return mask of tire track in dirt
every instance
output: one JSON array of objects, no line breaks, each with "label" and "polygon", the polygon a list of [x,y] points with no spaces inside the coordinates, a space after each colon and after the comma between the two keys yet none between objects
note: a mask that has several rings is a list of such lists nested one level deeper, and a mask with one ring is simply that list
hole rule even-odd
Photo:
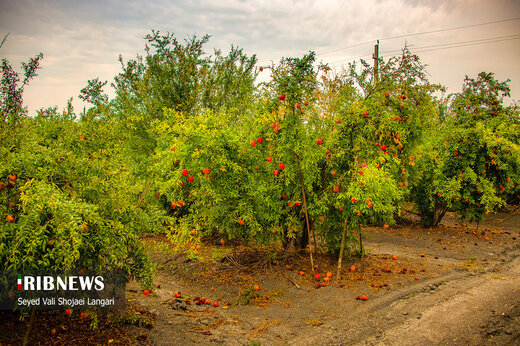
[{"label": "tire track in dirt", "polygon": [[[520,253],[517,248],[513,253],[502,254],[501,258],[477,274],[458,270],[449,272],[437,278],[428,280],[415,285],[402,288],[379,297],[353,312],[348,319],[327,320],[328,330],[312,335],[299,335],[288,342],[293,345],[302,344],[308,345],[322,343],[327,340],[326,344],[387,345],[443,345],[520,344]],[[501,272],[497,271],[498,263],[505,263],[501,267]],[[493,324],[489,322],[498,319],[503,320]]]},{"label": "tire track in dirt", "polygon": [[[423,300],[419,305],[426,306],[418,319],[408,319],[394,327],[385,329],[380,336],[368,338],[360,343],[362,344],[393,345],[463,344],[480,344],[490,342],[480,330],[491,317],[496,309],[504,311],[518,308],[520,303],[520,258],[516,257],[510,269],[501,272],[499,277],[489,271],[482,275],[465,280],[460,278],[448,282],[452,289],[446,290]],[[505,335],[506,342],[520,341],[520,325],[516,325],[516,330],[511,330],[510,339]],[[458,290],[457,294],[450,296],[453,289]]]}]

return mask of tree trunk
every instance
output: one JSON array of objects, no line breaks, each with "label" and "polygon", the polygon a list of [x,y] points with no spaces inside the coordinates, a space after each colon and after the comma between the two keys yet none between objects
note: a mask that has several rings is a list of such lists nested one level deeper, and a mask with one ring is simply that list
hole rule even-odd
[{"label": "tree trunk", "polygon": [[29,339],[31,333],[35,318],[36,313],[35,310],[32,310],[29,323],[23,340],[23,346],[24,346],[28,345]]},{"label": "tree trunk", "polygon": [[436,208],[433,214],[433,218],[431,226],[433,227],[437,227],[444,216],[448,209],[447,206],[443,206]]},{"label": "tree trunk", "polygon": [[293,243],[293,239],[288,238],[286,233],[285,230],[282,230],[282,245],[284,250],[287,250],[289,246]]},{"label": "tree trunk", "polygon": [[344,251],[346,238],[347,232],[348,218],[346,218],[344,224],[342,235],[341,243],[340,247],[340,251],[338,260],[337,273],[337,278],[341,277],[340,276],[340,272],[342,264],[342,260],[344,255]]},{"label": "tree trunk", "polygon": [[305,249],[309,243],[309,235],[306,226],[305,222],[303,225],[303,229],[299,244],[301,249]]},{"label": "tree trunk", "polygon": [[[309,251],[311,266],[311,272],[314,273],[314,262],[313,258],[312,249],[310,248],[311,244],[311,240],[310,236],[311,232],[310,229],[308,213],[307,208],[306,198],[304,189],[303,178],[301,171],[300,172],[299,176],[300,180],[300,183],[303,201],[304,203],[304,210],[306,221],[308,236],[309,247]],[[314,246],[316,252],[316,242]],[[315,236],[314,239],[315,241]]]}]

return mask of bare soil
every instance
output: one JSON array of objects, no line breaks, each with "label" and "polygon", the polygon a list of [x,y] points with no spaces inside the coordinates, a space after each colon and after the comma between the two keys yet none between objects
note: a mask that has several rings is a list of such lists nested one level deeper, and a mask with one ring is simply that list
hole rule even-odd
[{"label": "bare soil", "polygon": [[[368,227],[363,230],[367,252],[364,258],[346,258],[340,279],[336,277],[335,261],[321,256],[319,271],[322,277],[319,283],[314,280],[306,253],[276,252],[272,249],[253,249],[233,244],[220,245],[217,240],[206,244],[200,249],[204,262],[192,261],[183,256],[171,253],[166,238],[158,236],[144,239],[150,244],[151,256],[158,264],[155,284],[161,285],[146,297],[137,283],[131,282],[127,287],[130,313],[140,314],[153,320],[153,325],[113,327],[88,334],[93,343],[135,344],[182,345],[219,343],[227,345],[278,344],[315,345],[319,344],[372,345],[520,345],[520,216],[518,212],[489,215],[484,223],[464,225],[461,229],[453,215],[446,216],[440,227],[432,229],[423,228],[413,220],[408,224],[388,228]],[[37,319],[31,341],[36,344],[65,344],[47,331],[64,316],[59,315],[55,318]],[[219,302],[219,307],[195,304],[196,297]],[[0,332],[0,343],[18,344],[20,338],[2,339]],[[320,286],[329,270],[333,274],[328,285]],[[175,290],[183,293],[180,299],[173,298]],[[60,330],[59,335],[66,342],[66,332]],[[23,329],[24,323],[18,323],[16,328]],[[76,335],[76,342],[86,340]],[[258,292],[253,289],[254,285],[260,286]],[[367,301],[358,299],[366,295]]]}]

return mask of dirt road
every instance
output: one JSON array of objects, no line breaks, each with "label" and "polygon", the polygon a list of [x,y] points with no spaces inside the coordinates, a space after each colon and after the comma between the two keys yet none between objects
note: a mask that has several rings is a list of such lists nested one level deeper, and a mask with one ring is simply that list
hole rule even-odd
[{"label": "dirt road", "polygon": [[[219,343],[228,345],[275,344],[306,345],[326,344],[371,345],[480,345],[485,344],[508,345],[520,345],[520,216],[502,214],[491,217],[477,229],[473,224],[459,229],[455,219],[448,217],[441,228],[426,229],[414,224],[386,229],[369,227],[365,231],[367,249],[370,254],[363,259],[347,261],[346,266],[355,265],[354,272],[345,271],[342,279],[332,277],[330,285],[316,289],[309,273],[299,275],[300,270],[305,270],[305,261],[291,263],[286,267],[281,263],[260,276],[249,276],[247,271],[223,279],[206,267],[201,269],[192,263],[180,263],[159,252],[153,255],[160,264],[157,280],[161,285],[153,297],[144,297],[136,286],[130,285],[128,293],[138,307],[143,307],[155,316],[155,326],[147,336],[146,343],[161,345],[179,345]],[[208,305],[188,305],[182,301],[169,302],[175,290],[180,290],[185,298],[204,297],[220,303],[218,309]],[[237,305],[253,283],[262,287],[249,305]],[[331,262],[323,264],[320,272],[333,271]],[[361,295],[367,295],[368,301],[356,300]],[[229,300],[231,306],[222,309]],[[393,255],[398,256],[398,260],[392,260]]]}]

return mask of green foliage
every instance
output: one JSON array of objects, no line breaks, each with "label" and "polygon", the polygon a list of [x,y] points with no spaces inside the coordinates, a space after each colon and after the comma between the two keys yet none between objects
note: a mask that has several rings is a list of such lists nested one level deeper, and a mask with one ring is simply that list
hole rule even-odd
[{"label": "green foliage", "polygon": [[189,115],[198,114],[208,109],[213,110],[235,109],[241,114],[251,106],[254,88],[256,56],[247,57],[242,50],[232,47],[228,55],[224,57],[220,51],[215,51],[215,57],[207,57],[203,48],[210,38],[206,35],[199,39],[195,35],[181,43],[172,33],[162,34],[156,30],[147,35],[146,56],[129,60],[126,64],[120,59],[123,71],[116,76],[112,85],[116,91],[116,96],[112,103],[115,115],[120,120],[124,131],[128,133],[134,151],[138,156],[138,160],[148,165],[149,153],[155,149],[156,143],[153,133],[154,122],[162,120],[164,107]]},{"label": "green foliage", "polygon": [[[411,126],[395,119],[394,114],[406,115],[381,95],[367,100],[360,98],[349,105],[359,109],[380,109],[383,115],[352,115],[346,106],[336,109],[337,119],[324,118],[317,107],[307,100],[322,97],[319,93],[318,72],[313,69],[314,55],[310,53],[301,59],[282,59],[279,66],[271,66],[273,80],[264,86],[263,96],[270,98],[252,114],[245,114],[239,120],[227,113],[206,112],[202,114],[189,116],[172,110],[165,112],[164,119],[156,128],[159,143],[156,153],[154,175],[164,177],[157,187],[171,204],[173,213],[178,216],[179,224],[171,227],[171,238],[176,241],[197,243],[201,235],[248,239],[261,243],[286,242],[298,237],[301,246],[307,245],[306,212],[321,244],[335,252],[338,246],[345,219],[350,231],[358,229],[359,225],[375,222],[380,224],[393,222],[393,216],[403,195],[394,179],[401,174],[399,153],[404,149],[401,142],[394,137],[399,130],[405,135]],[[382,144],[374,142],[391,139],[399,144],[391,157]],[[410,110],[410,119],[417,119]],[[406,137],[397,135],[405,143]],[[347,88],[354,83],[343,83]]]},{"label": "green foliage", "polygon": [[89,270],[109,270],[120,269],[146,284],[150,284],[153,266],[149,263],[139,236],[142,232],[152,232],[161,227],[165,212],[158,208],[144,209],[145,202],[142,197],[142,184],[135,179],[134,173],[117,150],[117,136],[105,122],[86,123],[76,122],[70,108],[61,114],[52,108],[40,111],[36,118],[22,118],[14,126],[2,130],[1,137],[5,140],[0,147],[1,162],[0,169],[0,214],[3,219],[10,215],[14,222],[1,222],[0,227],[0,258],[3,272],[24,272],[36,269],[43,270],[69,271],[82,269]]},{"label": "green foliage", "polygon": [[108,96],[103,93],[103,88],[107,83],[108,81],[102,82],[97,78],[92,80],[89,80],[87,86],[81,90],[79,97],[82,100],[90,103],[97,106],[97,105],[106,104],[108,101]]},{"label": "green foliage", "polygon": [[201,109],[219,111],[227,110],[242,115],[254,105],[255,81],[256,75],[254,71],[255,65],[257,61],[256,56],[248,57],[243,53],[243,50],[232,46],[227,56],[224,56],[220,50],[215,50],[214,55],[209,64],[203,68],[201,82]]},{"label": "green foliage", "polygon": [[518,134],[520,130],[518,123],[518,110],[515,106],[505,107],[500,96],[508,96],[509,90],[507,82],[499,82],[494,79],[493,74],[481,73],[476,80],[466,77],[462,93],[453,95],[446,117],[441,124],[433,129],[420,152],[423,156],[416,168],[421,173],[415,181],[412,196],[425,226],[436,226],[448,210],[454,211],[463,219],[474,221],[481,221],[485,214],[503,207],[511,196],[518,196],[518,176],[520,161],[520,148],[518,144]]},{"label": "green foliage", "polygon": [[[12,67],[8,60],[4,58],[0,66],[2,76],[0,82],[0,114],[2,115],[1,122],[2,127],[4,127],[10,123],[16,123],[20,118],[22,116],[26,114],[26,110],[23,106],[23,93],[25,86],[29,84],[30,80],[37,76],[37,70],[40,69],[40,62],[43,58],[43,54],[39,53],[36,57],[32,58],[26,63],[22,62],[21,66],[23,70],[23,78],[21,81],[19,74]],[[4,43],[6,38],[3,39],[2,46]]]},{"label": "green foliage", "polygon": [[[38,71],[41,54],[22,65],[24,76],[22,81],[5,58],[2,62],[0,108],[3,118],[0,134],[0,214],[5,221],[0,226],[0,258],[3,270],[22,271],[37,268],[61,270],[84,269],[120,269],[149,286],[154,265],[150,264],[139,236],[144,233],[166,232],[174,243],[189,245],[190,258],[199,258],[196,247],[202,239],[240,239],[260,244],[307,246],[312,234],[319,247],[337,255],[343,239],[348,249],[360,234],[361,226],[369,224],[386,225],[395,223],[405,200],[413,203],[425,226],[436,226],[447,212],[454,211],[463,219],[476,220],[518,198],[520,181],[520,134],[518,105],[505,106],[503,102],[510,92],[508,82],[497,82],[491,73],[480,73],[476,79],[466,78],[462,92],[440,99],[435,95],[444,88],[429,82],[418,57],[405,48],[401,57],[380,61],[378,73],[364,60],[335,75],[327,65],[316,64],[313,51],[300,58],[286,58],[264,69],[271,73],[270,81],[255,85],[257,59],[232,46],[227,55],[216,49],[211,57],[203,50],[210,36],[191,37],[180,43],[173,34],[153,31],[146,38],[146,55],[121,62],[122,70],[114,79],[115,99],[109,100],[103,89],[107,82],[91,79],[78,97],[94,105],[78,119],[74,112],[71,98],[61,114],[55,107],[40,110],[34,118],[27,117],[22,103],[23,89]],[[214,252],[215,259],[225,254]]]},{"label": "green foliage", "polygon": [[153,328],[153,321],[150,317],[140,314],[133,314],[129,312],[124,312],[117,314],[110,314],[107,316],[108,320],[111,324],[116,326],[123,325],[128,325],[142,327]]}]

